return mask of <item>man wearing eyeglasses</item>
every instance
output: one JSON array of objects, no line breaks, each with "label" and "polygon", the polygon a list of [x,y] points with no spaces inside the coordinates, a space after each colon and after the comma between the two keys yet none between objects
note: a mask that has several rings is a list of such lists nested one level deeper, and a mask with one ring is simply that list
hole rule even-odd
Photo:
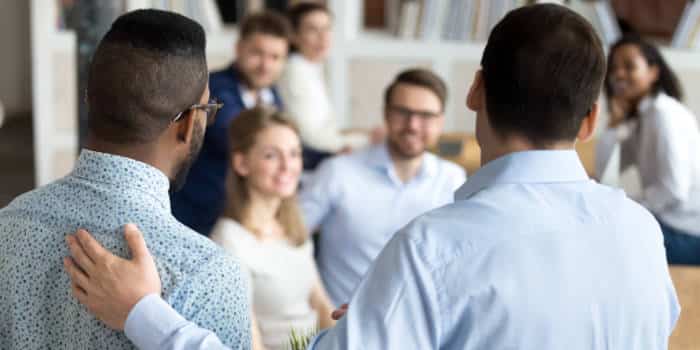
[{"label": "man wearing eyeglasses", "polygon": [[228,128],[234,118],[242,111],[260,104],[282,107],[282,102],[273,84],[278,80],[287,57],[289,36],[291,30],[286,17],[269,11],[249,15],[242,21],[236,46],[236,61],[226,69],[212,73],[210,77],[210,86],[212,95],[220,98],[225,105],[218,115],[215,122],[208,127],[201,152],[195,161],[184,185],[180,191],[171,194],[172,209],[175,217],[187,226],[204,235],[208,235],[216,221],[225,208],[226,190],[226,180],[229,167],[229,137]]},{"label": "man wearing eyeglasses", "polygon": [[355,289],[372,262],[395,232],[421,214],[451,202],[455,191],[465,180],[465,173],[463,169],[426,151],[437,142],[444,123],[444,109],[447,92],[444,82],[432,72],[422,69],[411,69],[400,73],[385,91],[384,110],[387,133],[387,142],[352,154],[335,157],[321,164],[315,175],[303,186],[300,200],[308,228],[320,228],[318,266],[326,288],[334,304],[338,306],[349,301]]},{"label": "man wearing eyeglasses", "polygon": [[[121,234],[124,223],[133,222],[142,230],[155,258],[154,270],[162,276],[162,296],[178,311],[214,329],[229,347],[248,350],[250,343],[250,326],[246,287],[237,263],[207,239],[178,222],[171,214],[168,192],[181,186],[189,168],[200,149],[207,124],[212,122],[221,104],[209,101],[208,76],[205,52],[205,32],[199,24],[181,15],[157,10],[138,10],[124,15],[117,19],[100,43],[91,62],[87,92],[89,130],[86,148],[82,150],[74,170],[63,179],[18,197],[0,212],[0,327],[0,349],[125,349],[133,347],[123,333],[107,329],[71,297],[69,277],[62,272],[61,258],[68,253],[64,239],[66,233],[87,226],[98,241],[116,254],[125,257],[129,255]],[[87,292],[73,283],[73,293]],[[69,248],[79,244],[75,239],[68,239]]]}]

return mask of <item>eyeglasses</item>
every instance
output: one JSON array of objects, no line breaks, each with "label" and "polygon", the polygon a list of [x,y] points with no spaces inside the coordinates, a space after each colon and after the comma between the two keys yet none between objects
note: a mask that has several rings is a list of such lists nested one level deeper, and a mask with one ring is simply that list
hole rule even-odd
[{"label": "eyeglasses", "polygon": [[188,112],[192,110],[200,110],[204,111],[207,119],[207,125],[211,125],[214,121],[217,113],[224,105],[218,98],[211,98],[207,104],[194,104],[177,114],[172,120],[173,123],[177,122]]},{"label": "eyeglasses", "polygon": [[388,107],[390,112],[405,119],[409,119],[412,116],[416,116],[423,120],[428,120],[436,118],[440,116],[440,112],[423,111],[419,110],[415,110],[405,107],[392,105]]}]

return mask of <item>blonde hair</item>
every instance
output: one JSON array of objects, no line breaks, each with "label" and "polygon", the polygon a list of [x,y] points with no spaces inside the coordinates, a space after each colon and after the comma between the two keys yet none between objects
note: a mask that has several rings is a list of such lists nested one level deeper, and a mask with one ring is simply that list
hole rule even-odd
[{"label": "blonde hair", "polygon": [[[261,132],[272,126],[284,126],[293,130],[298,138],[299,134],[297,127],[281,112],[269,107],[257,107],[241,112],[232,122],[229,129],[230,155],[232,160],[234,153],[246,153],[255,145],[257,137]],[[259,234],[249,224],[247,206],[250,200],[246,179],[232,168],[228,180],[228,192],[227,207],[225,215],[237,221],[247,229]],[[282,226],[289,241],[298,246],[303,244],[308,236],[297,202],[297,195],[282,199],[276,217]]]}]

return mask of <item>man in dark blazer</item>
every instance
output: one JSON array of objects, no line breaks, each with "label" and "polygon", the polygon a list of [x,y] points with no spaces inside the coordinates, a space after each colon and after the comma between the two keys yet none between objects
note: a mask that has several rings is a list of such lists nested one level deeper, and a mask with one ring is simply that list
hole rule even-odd
[{"label": "man in dark blazer", "polygon": [[267,104],[282,108],[282,102],[273,84],[280,75],[287,57],[291,29],[285,17],[273,12],[263,12],[247,16],[241,24],[236,49],[236,59],[231,66],[221,71],[213,72],[210,76],[210,86],[211,96],[219,99],[224,105],[217,115],[214,123],[208,127],[201,152],[191,168],[184,187],[178,192],[171,194],[171,202],[173,214],[178,220],[201,234],[208,235],[218,218],[225,209],[226,193],[226,180],[229,169],[229,150],[228,129],[232,120],[242,111],[260,104]]}]

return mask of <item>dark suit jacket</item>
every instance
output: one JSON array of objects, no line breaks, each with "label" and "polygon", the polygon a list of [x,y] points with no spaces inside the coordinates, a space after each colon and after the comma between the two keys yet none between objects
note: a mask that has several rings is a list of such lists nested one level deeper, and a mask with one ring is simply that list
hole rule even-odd
[{"label": "dark suit jacket", "polygon": [[[225,207],[226,193],[226,180],[230,166],[229,161],[229,150],[228,129],[231,122],[245,108],[240,91],[240,74],[233,65],[224,70],[211,73],[209,84],[211,96],[217,97],[224,103],[224,107],[218,112],[215,122],[207,128],[201,152],[191,168],[185,184],[181,191],[171,195],[171,203],[174,216],[184,224],[204,235],[208,235],[217,219],[222,213]],[[276,89],[272,88],[276,106],[281,109],[282,102]]]}]

